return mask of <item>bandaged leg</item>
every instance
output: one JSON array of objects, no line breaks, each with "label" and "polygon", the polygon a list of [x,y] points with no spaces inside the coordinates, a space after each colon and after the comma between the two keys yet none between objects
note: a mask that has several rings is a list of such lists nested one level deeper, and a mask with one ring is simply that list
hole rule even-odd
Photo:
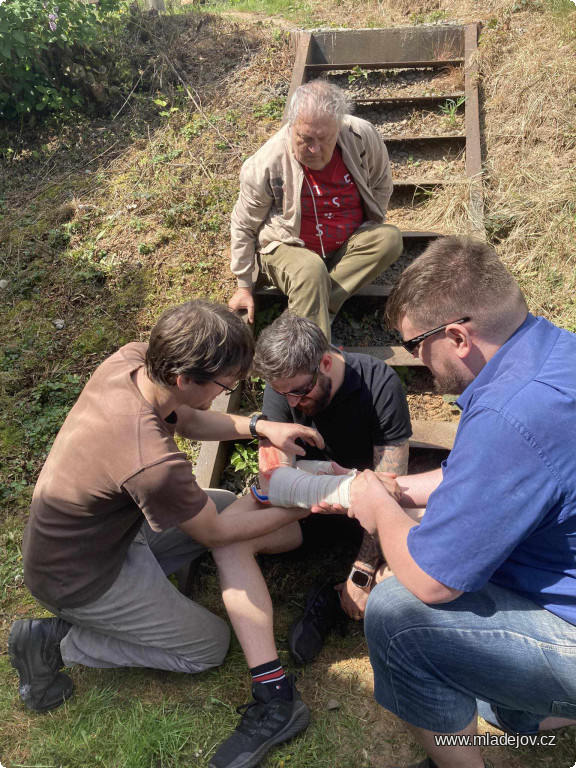
[{"label": "bandaged leg", "polygon": [[314,475],[299,469],[280,467],[273,472],[270,481],[268,496],[270,503],[282,507],[298,507],[308,509],[322,502],[326,502],[331,505],[338,504],[345,508],[350,508],[350,487],[357,473],[353,470],[347,475]]}]

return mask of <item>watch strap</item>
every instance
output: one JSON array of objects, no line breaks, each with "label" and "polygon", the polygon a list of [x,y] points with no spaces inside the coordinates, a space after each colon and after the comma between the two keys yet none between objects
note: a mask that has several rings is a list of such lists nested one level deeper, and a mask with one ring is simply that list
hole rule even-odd
[{"label": "watch strap", "polygon": [[264,420],[268,420],[267,416],[261,413],[256,413],[251,416],[249,423],[249,430],[253,438],[259,440],[260,436],[257,434],[256,427],[257,424],[260,419]]}]

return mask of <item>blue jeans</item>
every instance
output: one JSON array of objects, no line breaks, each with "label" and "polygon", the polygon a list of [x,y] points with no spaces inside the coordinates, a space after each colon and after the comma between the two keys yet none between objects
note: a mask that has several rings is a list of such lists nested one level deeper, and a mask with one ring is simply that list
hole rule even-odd
[{"label": "blue jeans", "polygon": [[576,627],[514,592],[489,584],[478,592],[464,594],[453,602],[437,605],[427,605],[414,596],[393,577],[378,584],[369,597],[365,618],[365,629],[375,680],[375,697],[379,704],[410,724],[438,733],[453,733],[463,730],[479,713],[488,721],[507,731],[523,734],[536,734],[541,720],[548,716],[576,719]]}]

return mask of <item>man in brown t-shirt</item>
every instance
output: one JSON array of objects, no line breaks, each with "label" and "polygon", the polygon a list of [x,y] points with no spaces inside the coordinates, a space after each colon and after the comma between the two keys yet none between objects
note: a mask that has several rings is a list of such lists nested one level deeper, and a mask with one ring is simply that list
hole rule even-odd
[{"label": "man in brown t-shirt", "polygon": [[[55,441],[38,480],[25,533],[23,551],[25,582],[33,595],[59,618],[15,621],[9,639],[10,659],[20,676],[20,697],[30,710],[48,710],[57,707],[72,694],[72,681],[60,668],[81,664],[93,667],[141,666],[193,673],[221,664],[228,649],[229,631],[225,622],[178,592],[165,576],[207,549],[226,545],[226,558],[217,558],[226,604],[253,675],[255,700],[266,705],[258,710],[270,737],[257,745],[237,744],[237,733],[220,749],[216,768],[232,764],[235,752],[253,749],[258,761],[272,746],[308,726],[309,711],[279,663],[272,630],[272,609],[268,592],[253,555],[256,551],[277,552],[296,547],[301,537],[297,520],[308,511],[257,507],[249,497],[238,500],[227,491],[204,491],[196,484],[191,465],[174,441],[175,432],[195,440],[242,439],[256,431],[281,449],[303,454],[295,439],[321,444],[319,433],[307,427],[276,423],[248,418],[209,411],[213,399],[223,391],[232,391],[251,366],[254,343],[246,324],[228,308],[204,301],[192,301],[165,312],[152,331],[149,344],[129,343],[99,366],[70,412]],[[230,543],[249,541],[255,545],[235,548]]]}]

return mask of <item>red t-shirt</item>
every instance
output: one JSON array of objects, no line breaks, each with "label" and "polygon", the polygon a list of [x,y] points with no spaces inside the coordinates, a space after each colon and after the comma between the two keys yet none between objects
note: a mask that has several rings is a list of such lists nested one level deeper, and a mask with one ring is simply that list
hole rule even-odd
[{"label": "red t-shirt", "polygon": [[321,171],[312,170],[303,165],[304,177],[301,194],[301,208],[302,212],[300,237],[308,248],[322,256],[322,244],[325,254],[336,250],[348,240],[364,220],[364,209],[358,188],[344,162],[340,148],[336,146],[331,160]]}]

